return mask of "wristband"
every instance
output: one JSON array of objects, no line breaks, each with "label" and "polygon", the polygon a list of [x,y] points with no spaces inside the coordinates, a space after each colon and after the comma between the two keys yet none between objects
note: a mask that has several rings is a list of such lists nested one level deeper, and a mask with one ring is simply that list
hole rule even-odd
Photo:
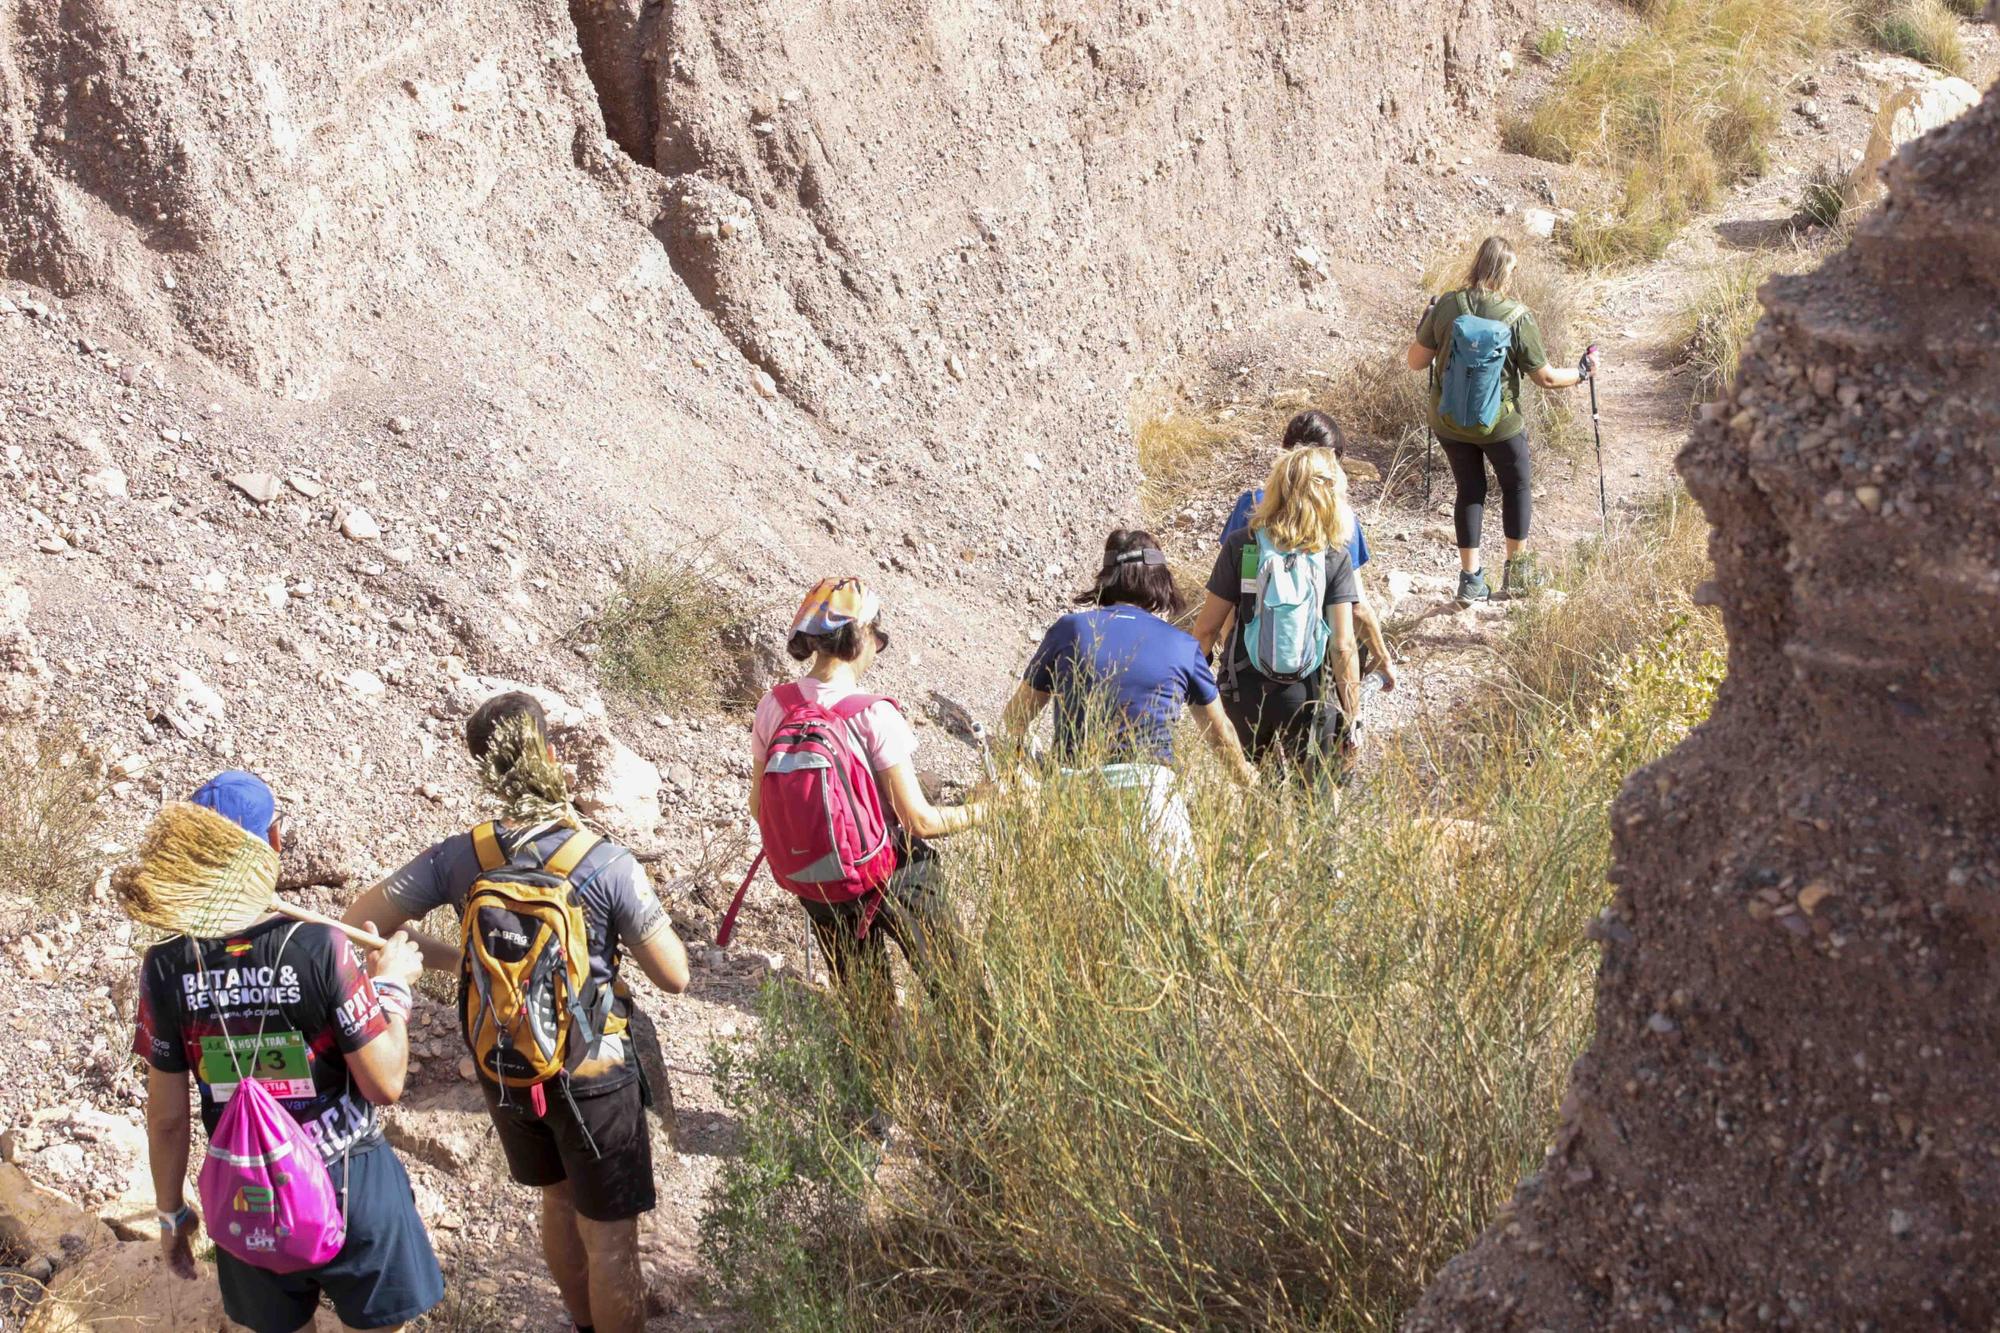
[{"label": "wristband", "polygon": [[156,1218],[163,1236],[170,1236],[178,1233],[183,1226],[189,1221],[192,1215],[192,1209],[184,1204],[180,1209],[171,1213],[163,1211],[156,1212]]},{"label": "wristband", "polygon": [[399,980],[387,978],[374,979],[375,989],[384,1009],[407,1022],[413,1007],[413,996],[408,986]]}]

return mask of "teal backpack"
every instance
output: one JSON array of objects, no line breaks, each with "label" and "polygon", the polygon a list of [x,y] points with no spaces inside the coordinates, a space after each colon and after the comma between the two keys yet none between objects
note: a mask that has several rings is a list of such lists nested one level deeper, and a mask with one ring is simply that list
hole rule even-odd
[{"label": "teal backpack", "polygon": [[1248,613],[1243,632],[1250,667],[1266,679],[1289,683],[1309,676],[1323,665],[1330,633],[1324,612],[1327,581],[1325,552],[1278,552],[1261,529],[1253,531],[1254,543],[1245,547],[1242,575]]},{"label": "teal backpack", "polygon": [[1467,293],[1452,293],[1463,312],[1451,324],[1444,345],[1440,374],[1435,382],[1439,420],[1460,433],[1488,436],[1511,405],[1505,399],[1505,373],[1512,352],[1514,329],[1526,311],[1518,302],[1503,302],[1498,320],[1476,316]]}]

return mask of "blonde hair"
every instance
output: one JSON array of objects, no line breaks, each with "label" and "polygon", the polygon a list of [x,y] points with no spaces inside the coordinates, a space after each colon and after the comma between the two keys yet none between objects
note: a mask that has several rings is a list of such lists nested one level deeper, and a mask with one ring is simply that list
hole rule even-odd
[{"label": "blonde hair", "polygon": [[1347,547],[1353,523],[1348,497],[1348,479],[1333,448],[1312,447],[1289,450],[1277,458],[1265,483],[1264,497],[1251,516],[1250,527],[1265,534],[1273,547],[1286,551],[1328,551]]},{"label": "blonde hair", "polygon": [[1466,284],[1468,288],[1497,293],[1503,291],[1513,275],[1517,261],[1517,255],[1513,245],[1504,237],[1496,235],[1489,237],[1481,244],[1467,273]]}]

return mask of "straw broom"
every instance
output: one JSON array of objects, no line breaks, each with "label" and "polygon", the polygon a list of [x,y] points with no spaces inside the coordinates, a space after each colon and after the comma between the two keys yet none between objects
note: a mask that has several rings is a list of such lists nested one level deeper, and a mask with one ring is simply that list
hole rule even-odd
[{"label": "straw broom", "polygon": [[167,805],[146,830],[137,860],[116,870],[111,886],[127,916],[142,924],[197,938],[216,938],[240,932],[268,913],[276,913],[297,921],[333,927],[364,947],[384,948],[383,938],[284,900],[277,894],[278,854],[267,844],[215,812],[187,802]]}]

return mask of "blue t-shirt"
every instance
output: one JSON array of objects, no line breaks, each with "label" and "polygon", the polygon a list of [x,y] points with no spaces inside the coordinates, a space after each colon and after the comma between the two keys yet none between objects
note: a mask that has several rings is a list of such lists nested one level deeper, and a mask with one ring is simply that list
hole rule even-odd
[{"label": "blue t-shirt", "polygon": [[1203,706],[1218,698],[1216,681],[1194,638],[1154,615],[1126,604],[1066,614],[1049,629],[1028,664],[1025,678],[1030,687],[1053,696],[1057,759],[1070,763],[1077,758],[1092,720],[1110,727],[1113,760],[1164,763],[1172,761],[1172,728],[1188,700]]},{"label": "blue t-shirt", "polygon": [[[1225,523],[1219,543],[1226,545],[1232,536],[1248,527],[1250,518],[1256,506],[1262,501],[1264,493],[1260,488],[1242,492]],[[1349,545],[1351,565],[1356,570],[1368,563],[1371,556],[1357,514],[1353,519],[1353,530]]]}]

